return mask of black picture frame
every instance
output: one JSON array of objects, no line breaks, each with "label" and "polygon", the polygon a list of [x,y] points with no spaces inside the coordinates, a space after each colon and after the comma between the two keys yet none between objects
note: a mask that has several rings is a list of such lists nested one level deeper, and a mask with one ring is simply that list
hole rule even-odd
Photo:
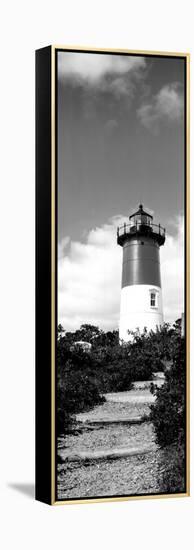
[{"label": "black picture frame", "polygon": [[[67,504],[71,502],[126,500],[134,498],[158,498],[172,496],[189,496],[190,487],[189,482],[189,225],[190,221],[189,214],[189,75],[189,54],[180,54],[156,52],[136,52],[124,50],[113,50],[50,46],[36,50],[36,499],[49,504]],[[62,500],[57,498],[56,480],[57,456],[56,433],[56,368],[57,346],[57,246],[58,242],[57,181],[57,151],[58,147],[57,138],[57,66],[56,59],[59,51],[97,53],[108,53],[116,55],[137,55],[169,57],[179,56],[185,60],[185,133],[184,141],[185,153],[185,288],[185,310],[186,384],[185,388],[187,408],[186,419],[186,476],[185,491],[177,494],[114,495],[105,497],[85,497]]]}]

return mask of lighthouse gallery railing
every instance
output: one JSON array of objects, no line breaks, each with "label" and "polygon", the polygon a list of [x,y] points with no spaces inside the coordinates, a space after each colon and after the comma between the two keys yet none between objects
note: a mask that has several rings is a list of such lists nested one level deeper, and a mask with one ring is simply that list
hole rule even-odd
[{"label": "lighthouse gallery railing", "polygon": [[164,228],[159,224],[147,223],[143,223],[136,221],[136,223],[132,222],[128,224],[124,223],[123,226],[117,227],[117,241],[120,245],[120,240],[122,240],[125,235],[144,234],[150,234],[158,236],[161,240],[165,239],[165,228]]}]

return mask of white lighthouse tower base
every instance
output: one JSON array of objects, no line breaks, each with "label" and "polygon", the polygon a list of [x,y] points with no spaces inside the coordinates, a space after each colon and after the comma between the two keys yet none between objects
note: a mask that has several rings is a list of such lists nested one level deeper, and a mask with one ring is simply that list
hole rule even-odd
[{"label": "white lighthouse tower base", "polygon": [[119,325],[119,337],[121,341],[127,342],[133,339],[132,335],[128,334],[128,331],[136,331],[138,328],[141,334],[146,326],[147,331],[156,330],[157,325],[159,328],[163,323],[162,293],[160,286],[155,286],[140,284],[136,285],[124,286],[121,291],[120,324]]}]

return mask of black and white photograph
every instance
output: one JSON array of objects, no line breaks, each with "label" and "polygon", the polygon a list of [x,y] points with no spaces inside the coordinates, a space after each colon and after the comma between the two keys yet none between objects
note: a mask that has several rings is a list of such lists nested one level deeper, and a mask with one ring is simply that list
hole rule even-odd
[{"label": "black and white photograph", "polygon": [[122,52],[65,50],[59,48],[56,52],[57,224],[57,278],[56,397],[55,403],[56,429],[56,500],[61,501],[169,495],[187,493],[187,302],[186,298],[187,284],[186,261],[187,250],[186,97],[186,56],[175,54],[144,54]]}]

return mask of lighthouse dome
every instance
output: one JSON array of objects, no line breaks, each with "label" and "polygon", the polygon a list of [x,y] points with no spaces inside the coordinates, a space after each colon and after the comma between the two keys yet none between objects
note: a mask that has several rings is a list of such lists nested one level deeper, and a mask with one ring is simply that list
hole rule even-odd
[{"label": "lighthouse dome", "polygon": [[143,209],[143,205],[139,203],[139,207],[137,211],[131,215],[129,217],[131,227],[132,226],[137,224],[144,225],[151,225],[153,218],[153,216],[151,215]]}]

